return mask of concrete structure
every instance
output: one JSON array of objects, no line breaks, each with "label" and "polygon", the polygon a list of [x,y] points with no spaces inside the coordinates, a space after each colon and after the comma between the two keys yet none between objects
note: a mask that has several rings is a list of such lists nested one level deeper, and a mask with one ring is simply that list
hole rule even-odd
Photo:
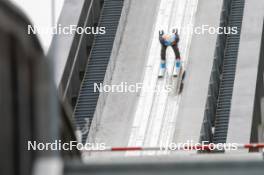
[{"label": "concrete structure", "polygon": [[[124,20],[119,28],[123,28],[123,32],[118,29],[118,31],[124,33],[120,36],[120,32],[116,35],[121,38],[120,41],[116,40],[115,42],[120,42],[120,46],[115,49],[116,54],[111,57],[110,64],[107,71],[113,75],[106,74],[105,84],[109,82],[109,84],[117,85],[122,82],[126,82],[129,84],[133,84],[140,83],[146,60],[145,58],[149,47],[145,41],[149,41],[151,37],[151,32],[153,29],[153,21],[155,21],[156,14],[156,10],[160,1],[158,0],[147,0],[143,1],[128,1],[129,9],[125,9],[127,14],[121,14],[126,15],[126,19],[120,19]],[[93,142],[103,142],[110,146],[125,146],[127,145],[133,118],[132,117],[136,107],[138,94],[136,93],[110,93],[107,95],[102,93],[99,98],[99,102],[96,110],[96,114],[93,120],[92,127],[89,137],[89,140]],[[111,61],[115,58],[115,62]]]},{"label": "concrete structure", "polygon": [[[213,35],[206,33],[203,35],[194,35],[192,41],[189,59],[190,59],[187,71],[185,84],[182,97],[182,101],[180,105],[179,115],[178,119],[176,123],[176,128],[174,138],[174,142],[182,142],[184,143],[189,140],[195,142],[199,142],[201,129],[204,118],[204,113],[206,105],[206,101],[208,93],[208,85],[210,81],[210,76],[213,64],[216,40],[217,40],[217,34]],[[220,17],[222,6],[223,1],[212,0],[210,1],[199,1],[195,25],[197,27],[206,24],[214,27],[218,27],[220,23]],[[214,13],[209,14],[212,8],[214,9]]]},{"label": "concrete structure", "polygon": [[[70,104],[74,108],[76,100],[79,90],[82,79],[82,77],[90,52],[94,37],[93,35],[81,34],[65,34],[61,33],[63,34],[58,34],[53,37],[48,54],[48,57],[52,59],[53,64],[55,71],[55,78],[54,78],[62,100]],[[72,25],[75,25],[83,28],[96,26],[98,22],[100,14],[101,8],[100,1],[66,0],[65,1],[58,23],[63,27],[68,27]]]},{"label": "concrete structure", "polygon": [[[149,86],[149,81],[153,82],[151,87],[155,88],[157,77],[159,63],[160,47],[157,36],[158,30],[163,29],[168,31],[174,27],[178,28],[182,30],[180,48],[183,57],[187,64],[189,47],[191,40],[191,34],[183,30],[192,27],[195,16],[197,0],[181,1],[177,1],[165,0],[160,5],[160,1],[142,2],[132,2],[126,1],[119,28],[119,32],[116,39],[115,45],[121,43],[119,48],[114,46],[113,52],[105,79],[105,84],[112,84],[116,85],[126,81],[129,84],[134,84],[144,82],[144,85]],[[163,139],[169,140],[165,142],[171,142],[174,130],[175,123],[170,121],[175,120],[177,113],[174,106],[179,104],[181,98],[174,94],[160,94],[160,98],[156,97],[156,105],[154,101],[154,88],[152,94],[149,92],[151,99],[144,92],[134,93],[109,93],[109,95],[101,92],[89,137],[89,142],[104,142],[110,146],[143,145],[148,145],[147,141],[157,137],[151,132],[155,132],[155,126],[148,126],[147,122],[152,120],[154,122],[159,118],[164,116],[163,123],[158,124],[164,127],[156,132],[160,135],[170,127],[171,133],[169,134],[171,138],[167,139],[165,134]],[[169,105],[172,107],[162,110],[160,116],[155,116],[155,108],[158,112],[162,107],[159,102],[165,98],[163,106]],[[172,59],[168,61],[168,65],[173,68],[173,55],[169,49],[168,58]],[[149,133],[142,137],[137,133]],[[148,6],[148,11],[141,5]],[[172,13],[176,8],[179,13]],[[139,126],[135,125],[135,121],[138,121]],[[158,143],[149,143],[153,146]],[[117,39],[122,33],[121,39]],[[143,15],[145,18],[138,18]],[[127,15],[125,20],[123,15]],[[136,40],[133,38],[141,38]],[[128,4],[131,7],[127,8]],[[167,84],[161,84],[164,86]]]},{"label": "concrete structure", "polygon": [[[241,35],[238,56],[237,61],[237,65],[236,74],[232,99],[232,104],[230,114],[230,121],[228,131],[227,142],[235,142],[240,143],[257,142],[261,140],[258,137],[258,131],[259,127],[263,121],[263,117],[260,110],[261,100],[263,96],[263,55],[261,55],[261,43],[263,39],[264,2],[255,0],[246,0],[245,4],[244,15],[242,23]],[[260,137],[263,134],[259,133]]]},{"label": "concrete structure", "polygon": [[[160,137],[161,133],[168,132],[169,128],[174,127],[172,130],[174,134],[172,141],[168,139],[163,142],[186,142],[188,141],[199,142],[208,94],[208,90],[215,52],[217,40],[217,34],[206,33],[201,35],[197,34],[193,35],[190,46],[180,49],[184,50],[190,48],[188,52],[182,52],[188,61],[185,66],[187,71],[185,84],[183,94],[177,98],[177,103],[171,103],[171,108],[179,108],[176,113],[170,110],[169,95],[164,94],[157,98],[154,94],[149,95],[142,92],[136,93],[101,93],[97,106],[88,141],[91,142],[103,142],[110,146],[154,146],[162,141],[157,142],[152,140]],[[159,52],[158,44],[155,46],[155,33],[159,27],[166,23],[159,23],[159,10],[165,19],[169,18],[165,11],[170,10],[161,4],[165,2],[160,0],[139,2],[126,1],[123,11],[109,66],[105,78],[104,84],[111,85],[117,85],[124,81],[130,84],[143,83],[155,87],[157,80],[155,76],[156,65],[158,65],[158,61],[149,62],[149,59],[157,60]],[[248,84],[243,81],[243,76],[248,69],[253,69],[251,76],[247,75],[248,78],[257,77],[258,58],[259,52],[250,52],[255,61],[247,59],[249,53],[242,47],[246,47],[250,32],[254,40],[252,45],[251,43],[252,50],[260,50],[263,15],[261,9],[263,9],[262,4],[259,5],[259,9],[256,14],[250,13],[256,4],[256,2],[246,3],[244,18],[241,37],[240,54],[239,53],[237,76],[235,82],[230,123],[230,131],[228,135],[228,142],[235,141],[243,143],[250,142],[251,126],[252,115],[256,110],[249,108],[244,109],[250,113],[244,113],[244,120],[240,117],[236,117],[239,113],[236,109],[240,109],[242,104],[241,99],[241,93],[249,99],[243,101],[245,106],[249,101],[253,107],[255,100],[255,84],[251,83],[252,87],[248,89],[249,94],[244,93],[239,87],[244,84],[246,89]],[[195,18],[195,23],[194,27],[200,27],[203,25],[208,25],[215,28],[219,27],[222,10],[223,1],[214,1],[199,1]],[[243,122],[247,129],[244,130],[239,137],[236,137],[237,130],[241,128],[240,122]],[[256,29],[249,32],[249,20],[255,16],[256,22],[252,21]],[[166,124],[166,118],[160,118],[167,113],[171,118],[171,126]],[[168,23],[165,28],[175,26],[181,26],[183,24],[172,23]],[[245,62],[249,62],[251,66],[244,69]],[[240,106],[236,106],[236,101],[240,101]],[[208,14],[211,9],[214,9],[214,13]],[[181,1],[177,1],[177,7],[179,7]],[[169,57],[174,56],[169,52]],[[257,82],[254,78],[251,82]],[[184,38],[185,43],[188,38]],[[155,121],[160,123],[155,125]],[[144,9],[147,5],[148,10]],[[135,126],[135,121],[138,122]]]},{"label": "concrete structure", "polygon": [[259,155],[254,155],[250,156],[246,155],[238,156],[235,159],[235,156],[229,158],[218,156],[212,155],[216,161],[212,161],[212,159],[206,159],[206,160],[195,157],[192,159],[173,157],[164,156],[166,157],[145,157],[135,158],[131,157],[127,158],[110,159],[98,160],[91,159],[87,164],[72,163],[72,162],[67,163],[65,167],[65,173],[71,175],[77,174],[80,175],[85,174],[88,172],[99,175],[104,174],[122,175],[125,174],[130,175],[134,174],[145,175],[158,175],[162,174],[171,175],[177,174],[196,175],[207,175],[211,174],[218,175],[230,174],[235,175],[246,175],[250,174],[259,175],[263,174],[263,160],[261,160]]}]

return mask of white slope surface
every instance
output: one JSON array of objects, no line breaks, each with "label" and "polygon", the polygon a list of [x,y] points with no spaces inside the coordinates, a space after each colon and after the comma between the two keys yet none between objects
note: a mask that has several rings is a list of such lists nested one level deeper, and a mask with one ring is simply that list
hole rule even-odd
[{"label": "white slope surface", "polygon": [[[198,2],[198,0],[161,0],[159,10],[156,21],[155,29],[152,35],[152,39],[145,69],[145,73],[143,76],[143,86],[136,109],[128,146],[151,146],[168,145],[172,140],[177,120],[177,116],[180,100],[181,102],[181,95],[177,95],[175,88],[178,82],[177,78],[173,78],[172,75],[175,58],[174,54],[171,48],[167,48],[167,71],[165,77],[161,79],[157,79],[158,75],[160,60],[160,51],[161,47],[158,38],[158,33],[162,28],[167,33],[171,33],[173,28],[177,28],[179,30],[180,38],[179,48],[185,69],[187,65],[189,50],[191,42],[193,25]],[[170,154],[167,152],[159,153],[159,152],[129,152],[125,155],[137,155]],[[166,91],[165,87],[173,87],[173,91]]]}]

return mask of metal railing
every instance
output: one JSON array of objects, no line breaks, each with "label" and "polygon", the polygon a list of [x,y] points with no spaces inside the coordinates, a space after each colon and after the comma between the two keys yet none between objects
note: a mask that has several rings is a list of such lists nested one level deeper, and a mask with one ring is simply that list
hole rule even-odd
[{"label": "metal railing", "polygon": [[[220,81],[220,77],[222,70],[222,68],[224,53],[226,41],[226,35],[218,35],[215,52],[214,57],[213,66],[211,74],[209,88],[206,106],[204,117],[204,122],[203,120],[201,135],[200,139],[201,141],[205,141],[212,142],[213,133],[212,132],[212,128],[214,124],[218,96]],[[223,27],[228,25],[228,17],[230,13],[230,9],[231,1],[233,0],[224,0],[223,3],[220,22],[220,27]]]},{"label": "metal railing", "polygon": [[244,0],[225,0],[223,4],[222,10],[220,27],[237,27],[239,33],[235,35],[229,34],[224,34],[218,35],[213,66],[210,79],[209,89],[206,107],[205,112],[204,120],[200,137],[201,141],[205,141],[219,143],[225,142],[226,138],[231,102],[236,65],[236,61],[239,43],[241,23],[243,14]]},{"label": "metal railing", "polygon": [[106,33],[103,35],[96,35],[89,58],[89,62],[86,66],[86,68],[80,90],[76,105],[74,111],[74,116],[76,124],[78,130],[82,132],[82,143],[86,142],[89,130],[94,114],[99,96],[99,92],[97,91],[95,92],[93,88],[94,87],[94,83],[98,84],[103,83],[106,71],[112,51],[114,41],[120,18],[123,6],[123,0],[105,0],[99,22],[99,27],[106,27]]}]

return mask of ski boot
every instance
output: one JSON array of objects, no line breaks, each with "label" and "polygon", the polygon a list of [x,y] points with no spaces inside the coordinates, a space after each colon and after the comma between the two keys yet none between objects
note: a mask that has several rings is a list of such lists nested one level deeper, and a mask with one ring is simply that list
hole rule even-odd
[{"label": "ski boot", "polygon": [[180,59],[176,59],[176,62],[175,67],[173,73],[173,75],[174,77],[178,77],[181,67],[181,63]]},{"label": "ski boot", "polygon": [[163,78],[165,74],[166,68],[166,62],[163,60],[161,60],[159,71],[158,78]]}]

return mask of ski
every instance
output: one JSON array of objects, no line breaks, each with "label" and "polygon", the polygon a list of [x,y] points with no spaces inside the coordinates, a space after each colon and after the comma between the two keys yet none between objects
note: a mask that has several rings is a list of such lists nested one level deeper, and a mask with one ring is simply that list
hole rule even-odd
[{"label": "ski", "polygon": [[174,77],[178,77],[177,78],[176,91],[177,94],[181,94],[182,90],[183,90],[185,75],[186,73],[182,65],[181,65],[178,72],[175,72],[178,74],[175,76],[173,72]]},{"label": "ski", "polygon": [[181,78],[179,90],[178,94],[181,94],[183,90],[184,85],[184,81],[186,73],[185,70],[184,70]]}]

